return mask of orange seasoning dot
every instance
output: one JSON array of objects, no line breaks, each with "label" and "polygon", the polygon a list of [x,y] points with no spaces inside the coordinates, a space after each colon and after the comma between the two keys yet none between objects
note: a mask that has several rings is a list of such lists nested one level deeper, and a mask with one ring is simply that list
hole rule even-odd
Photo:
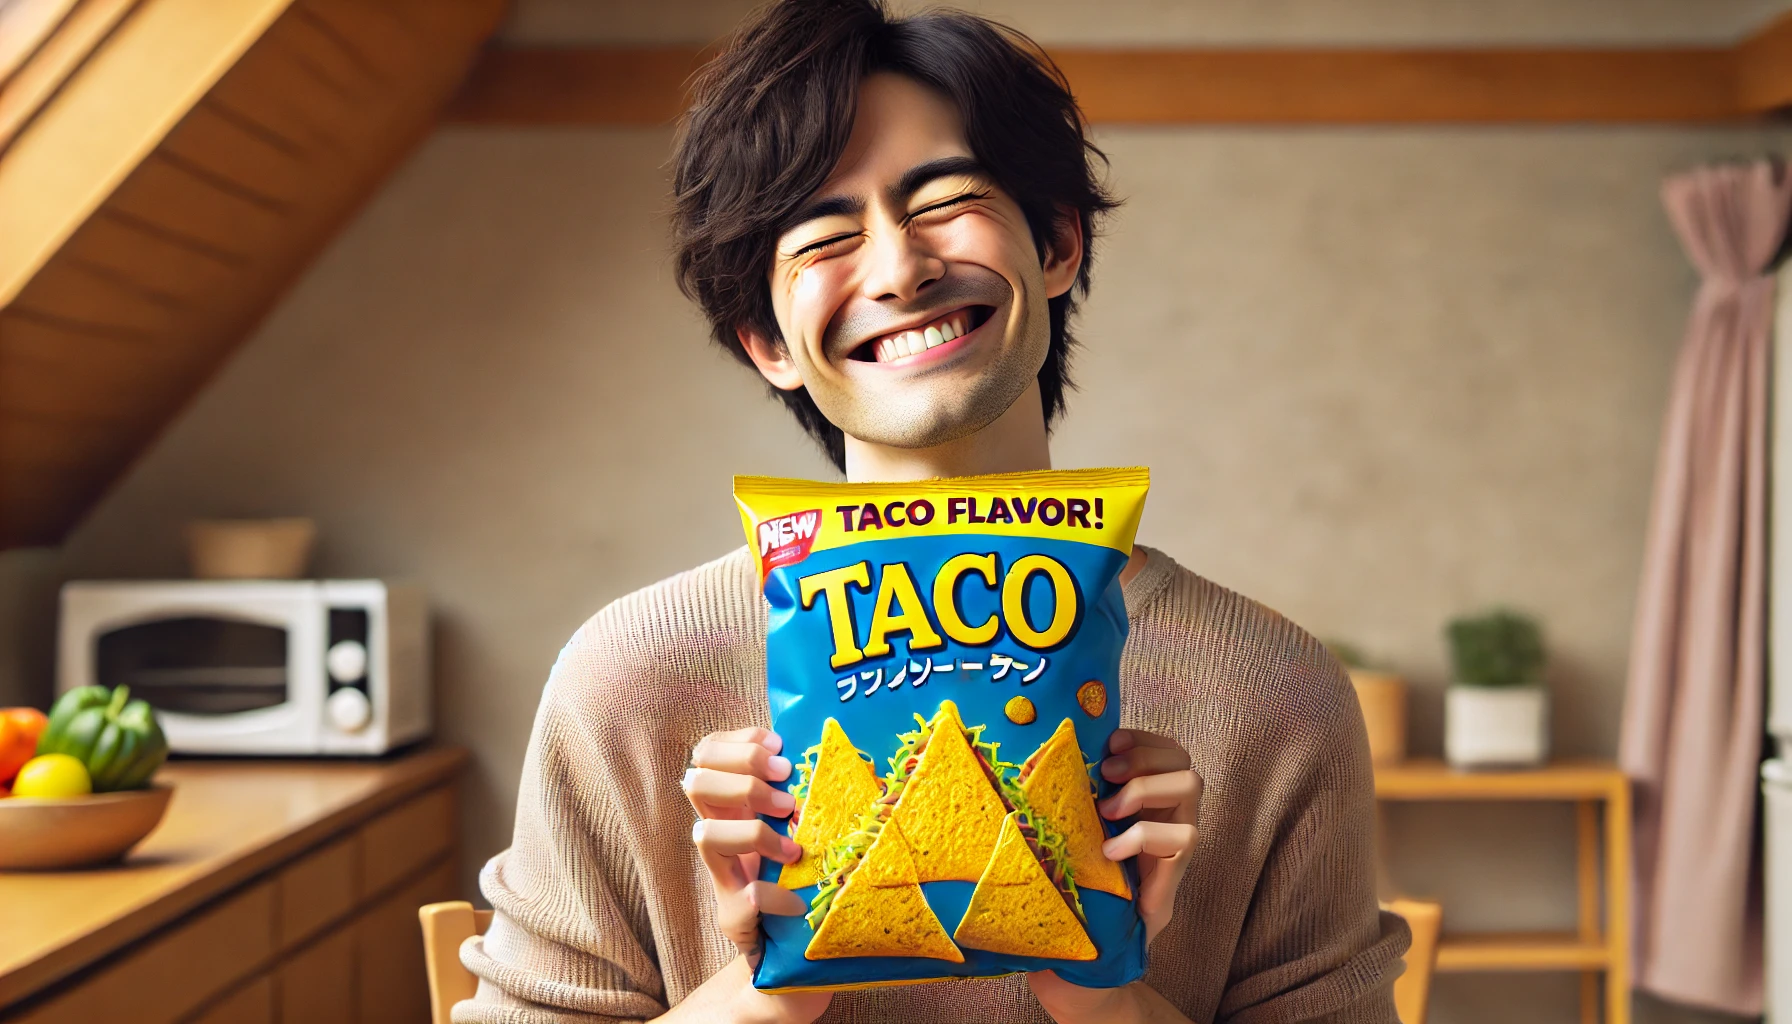
[{"label": "orange seasoning dot", "polygon": [[1099,680],[1090,680],[1079,687],[1076,696],[1079,706],[1091,717],[1100,717],[1105,710],[1107,702],[1107,693],[1104,685]]},{"label": "orange seasoning dot", "polygon": [[1015,696],[1008,701],[1005,706],[1005,712],[1008,719],[1016,724],[1024,725],[1033,723],[1037,717],[1036,708],[1029,698],[1022,696]]}]

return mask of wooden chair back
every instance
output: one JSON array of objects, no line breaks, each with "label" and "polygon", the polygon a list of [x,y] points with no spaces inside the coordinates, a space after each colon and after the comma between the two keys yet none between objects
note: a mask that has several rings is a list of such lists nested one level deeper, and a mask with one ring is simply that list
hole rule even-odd
[{"label": "wooden chair back", "polygon": [[423,935],[430,999],[432,1024],[450,1024],[452,1007],[458,1002],[474,997],[477,978],[460,963],[459,950],[464,940],[476,934],[483,934],[489,926],[492,914],[490,910],[475,910],[468,901],[448,901],[420,907],[419,916]]},{"label": "wooden chair back", "polygon": [[1397,899],[1383,904],[1383,908],[1404,918],[1412,934],[1412,942],[1405,958],[1405,971],[1394,983],[1394,999],[1400,1024],[1425,1024],[1431,980],[1435,969],[1441,924],[1441,907],[1439,903],[1404,899]]}]

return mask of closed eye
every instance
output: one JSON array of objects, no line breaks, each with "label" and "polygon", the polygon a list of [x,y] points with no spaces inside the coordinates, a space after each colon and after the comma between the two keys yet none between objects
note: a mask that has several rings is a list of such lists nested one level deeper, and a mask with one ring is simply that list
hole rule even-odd
[{"label": "closed eye", "polygon": [[922,208],[907,215],[904,219],[905,225],[917,218],[928,213],[946,209],[956,205],[971,201],[987,198],[988,192],[969,192],[954,197]]},{"label": "closed eye", "polygon": [[858,236],[858,232],[828,237],[808,244],[795,251],[791,256],[795,257],[800,256],[823,249],[838,243]]}]

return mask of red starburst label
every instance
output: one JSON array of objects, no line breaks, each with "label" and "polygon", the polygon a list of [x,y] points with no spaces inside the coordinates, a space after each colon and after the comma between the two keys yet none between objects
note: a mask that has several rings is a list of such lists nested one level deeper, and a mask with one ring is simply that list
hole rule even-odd
[{"label": "red starburst label", "polygon": [[756,529],[762,572],[769,573],[772,569],[798,563],[810,554],[822,513],[816,508],[759,522]]}]

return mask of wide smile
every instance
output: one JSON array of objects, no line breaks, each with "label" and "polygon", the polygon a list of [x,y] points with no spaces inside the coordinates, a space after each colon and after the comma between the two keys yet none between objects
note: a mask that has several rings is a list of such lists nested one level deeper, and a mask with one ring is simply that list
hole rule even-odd
[{"label": "wide smile", "polygon": [[974,305],[956,309],[923,324],[868,340],[850,353],[849,360],[904,367],[942,360],[970,345],[995,311],[994,306]]}]

